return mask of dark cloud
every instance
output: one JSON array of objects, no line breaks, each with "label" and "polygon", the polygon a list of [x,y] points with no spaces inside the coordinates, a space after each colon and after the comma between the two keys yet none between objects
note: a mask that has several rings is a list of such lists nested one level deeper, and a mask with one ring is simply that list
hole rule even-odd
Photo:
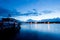
[{"label": "dark cloud", "polygon": [[[30,16],[30,15],[34,16],[43,15],[42,13],[38,13],[37,10],[33,9],[33,11],[29,11],[25,13],[17,12],[17,10],[9,10],[4,8],[0,8],[0,16],[7,17],[9,14],[14,17],[15,16]],[[43,14],[48,14],[54,12],[49,10],[45,10],[41,12],[45,13]]]},{"label": "dark cloud", "polygon": [[6,16],[11,13],[10,12],[10,11],[6,9],[2,8],[0,8],[0,16]]},{"label": "dark cloud", "polygon": [[20,13],[15,10],[11,11],[13,10],[9,10],[4,8],[0,8],[0,16],[5,17],[6,17],[10,14],[12,16],[18,16],[19,14]]},{"label": "dark cloud", "polygon": [[36,16],[41,15],[41,13],[38,13],[36,9],[32,9],[34,10],[32,12],[31,10],[23,14],[19,14],[22,16],[31,16],[29,15]]},{"label": "dark cloud", "polygon": [[42,12],[42,13],[47,14],[54,12],[50,10],[45,10],[43,11]]},{"label": "dark cloud", "polygon": [[31,12],[33,13],[28,13],[20,14],[20,16],[28,16],[32,15],[33,16],[37,16],[37,13],[35,13]]},{"label": "dark cloud", "polygon": [[[8,17],[9,14],[12,16],[10,17],[14,16],[12,17],[17,16],[32,16],[30,15],[35,16],[42,15],[36,12],[30,11],[29,11],[25,13],[17,12],[17,10],[13,9],[15,10],[9,10],[4,8],[0,8],[0,16],[4,17]],[[35,9],[35,11],[36,11],[36,10]]]},{"label": "dark cloud", "polygon": [[12,16],[27,16],[31,15],[36,16],[37,14],[38,13],[32,12],[28,12],[23,14],[19,12],[18,12],[15,10],[9,10],[4,8],[0,8],[0,16],[5,17],[6,17],[10,14]]}]

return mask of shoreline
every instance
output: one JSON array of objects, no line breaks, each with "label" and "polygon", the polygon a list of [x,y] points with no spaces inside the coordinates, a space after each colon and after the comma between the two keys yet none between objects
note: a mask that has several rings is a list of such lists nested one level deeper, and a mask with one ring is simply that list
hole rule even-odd
[{"label": "shoreline", "polygon": [[25,23],[36,24],[60,24],[60,22],[22,22]]}]

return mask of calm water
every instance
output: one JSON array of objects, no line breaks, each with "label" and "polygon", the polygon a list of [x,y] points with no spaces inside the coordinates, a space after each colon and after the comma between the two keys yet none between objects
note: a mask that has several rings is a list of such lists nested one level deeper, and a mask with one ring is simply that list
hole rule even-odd
[{"label": "calm water", "polygon": [[17,36],[18,38],[16,39],[25,40],[60,40],[60,24],[23,24],[22,23],[20,32]]},{"label": "calm water", "polygon": [[45,32],[56,33],[60,33],[60,24],[22,24],[21,26],[21,30],[27,30],[32,31]]},{"label": "calm water", "polygon": [[12,40],[60,40],[60,24],[29,24],[23,23],[19,26],[21,26],[21,30],[17,33],[9,36],[3,35],[2,38],[4,36],[3,40],[5,37],[5,39]]}]

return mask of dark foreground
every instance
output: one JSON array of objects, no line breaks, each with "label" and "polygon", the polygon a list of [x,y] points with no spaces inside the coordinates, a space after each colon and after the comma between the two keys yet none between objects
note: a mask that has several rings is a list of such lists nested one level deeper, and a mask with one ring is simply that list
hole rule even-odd
[{"label": "dark foreground", "polygon": [[27,30],[29,31],[25,30],[21,30],[17,32],[4,32],[2,33],[1,31],[0,36],[0,40],[60,40],[60,34],[51,33],[47,32],[41,32],[35,31],[31,31]]}]

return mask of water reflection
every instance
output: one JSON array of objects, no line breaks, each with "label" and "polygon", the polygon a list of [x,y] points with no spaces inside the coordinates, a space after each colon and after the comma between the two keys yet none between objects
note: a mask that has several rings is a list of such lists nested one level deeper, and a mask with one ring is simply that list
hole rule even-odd
[{"label": "water reflection", "polygon": [[50,23],[48,21],[48,31],[50,31]]},{"label": "water reflection", "polygon": [[[7,31],[7,33],[3,33],[2,36],[0,32],[0,39],[3,38],[2,40],[5,38],[5,40],[8,40],[6,39],[11,40],[60,40],[60,24],[48,24],[50,23],[46,24],[36,24],[38,23],[33,24],[23,23],[21,26],[21,30],[19,32],[15,33],[11,34],[13,33],[9,33],[9,35]],[[7,35],[8,35],[8,36],[7,37]]]},{"label": "water reflection", "polygon": [[23,24],[21,25],[22,29],[27,30],[38,31],[49,32],[60,32],[60,24],[48,24],[50,23],[46,24],[36,24],[38,23],[32,24],[33,23],[29,24]]},{"label": "water reflection", "polygon": [[23,24],[22,23],[20,33],[21,39],[26,40],[60,40],[60,24],[49,24],[51,23],[45,24],[36,24],[38,23],[32,24],[33,23],[29,24],[25,24],[27,23]]}]

